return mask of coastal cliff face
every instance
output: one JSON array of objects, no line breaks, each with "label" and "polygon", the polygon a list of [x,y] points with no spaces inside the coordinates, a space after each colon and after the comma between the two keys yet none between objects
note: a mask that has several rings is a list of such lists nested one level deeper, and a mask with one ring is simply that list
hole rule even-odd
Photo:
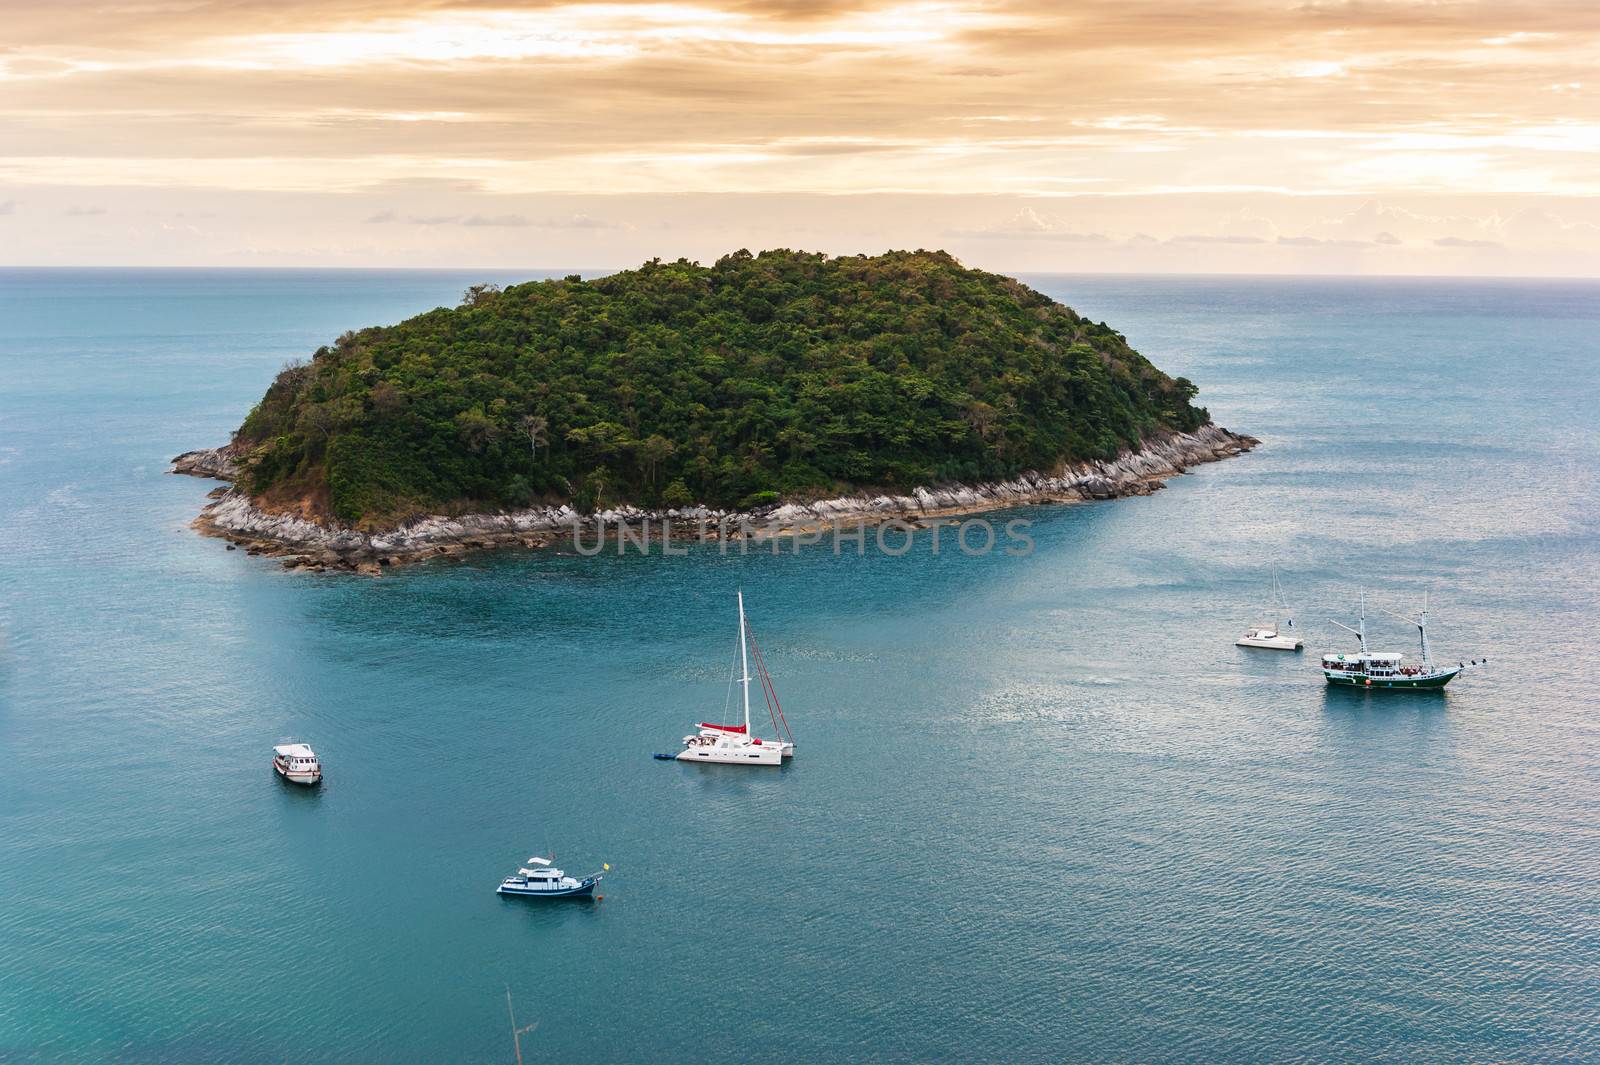
[{"label": "coastal cliff face", "polygon": [[235,481],[240,472],[230,447],[197,450],[183,453],[172,459],[172,473],[226,481]]},{"label": "coastal cliff face", "polygon": [[[285,567],[377,573],[385,567],[437,556],[504,546],[548,546],[579,531],[598,535],[602,530],[674,522],[685,534],[741,536],[740,525],[756,528],[762,536],[793,534],[860,522],[875,523],[898,519],[914,522],[1028,505],[1099,500],[1150,493],[1189,467],[1238,455],[1259,444],[1255,439],[1208,423],[1191,432],[1165,432],[1112,459],[1068,464],[1054,473],[1027,472],[1008,480],[923,486],[905,495],[862,494],[741,511],[696,507],[653,510],[625,507],[584,515],[567,506],[539,507],[455,516],[429,516],[373,532],[263,509],[244,490],[219,488],[193,525],[198,531],[249,549],[251,553],[283,557]],[[188,452],[174,458],[171,472],[230,481],[239,473],[233,453],[226,447]]]}]

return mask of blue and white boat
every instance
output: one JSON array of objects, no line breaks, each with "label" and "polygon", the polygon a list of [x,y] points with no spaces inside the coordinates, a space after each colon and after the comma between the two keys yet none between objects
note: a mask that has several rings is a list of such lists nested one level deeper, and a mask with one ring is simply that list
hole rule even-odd
[{"label": "blue and white boat", "polygon": [[497,893],[504,895],[545,897],[591,897],[602,875],[597,873],[581,879],[568,876],[560,869],[553,867],[550,859],[534,855],[514,876],[505,878],[497,888]]}]

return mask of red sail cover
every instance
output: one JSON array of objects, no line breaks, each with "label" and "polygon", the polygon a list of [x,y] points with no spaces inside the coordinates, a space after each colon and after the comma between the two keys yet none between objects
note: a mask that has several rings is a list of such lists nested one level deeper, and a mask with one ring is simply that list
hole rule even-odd
[{"label": "red sail cover", "polygon": [[729,725],[700,722],[698,728],[705,729],[716,730],[730,733],[743,734],[747,731],[745,725]]}]

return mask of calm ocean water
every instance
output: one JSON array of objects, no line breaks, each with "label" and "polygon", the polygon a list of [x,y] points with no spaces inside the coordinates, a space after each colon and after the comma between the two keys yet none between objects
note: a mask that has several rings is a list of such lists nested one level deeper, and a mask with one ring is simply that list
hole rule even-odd
[{"label": "calm ocean water", "polygon": [[[173,453],[225,441],[280,365],[346,330],[450,303],[476,273],[0,271],[0,1061],[511,1062],[505,991],[514,993],[528,1054],[582,1061],[1580,1061],[1600,1056],[1600,474],[1600,286],[1594,283],[1030,277],[1033,285],[1118,328],[1162,368],[1194,378],[1218,422],[1264,439],[1254,455],[1201,468],[1149,498],[1035,511],[1031,557],[911,554],[655,558],[499,554],[368,578],[292,574],[187,531],[211,483],[162,475]],[[783,772],[710,769],[649,760],[723,703],[739,585],[801,747]],[[1351,643],[1323,619],[1348,617],[1364,584],[1372,604],[1405,611],[1431,591],[1438,657],[1492,659],[1439,696],[1325,691],[1313,655]],[[595,905],[502,901],[492,888],[527,855],[550,847],[570,872],[614,867]],[[1232,638],[1257,617],[1276,563],[1310,643],[1303,657],[1234,649]],[[314,741],[328,772],[318,792],[283,787],[268,768],[270,745],[289,735]],[[1376,643],[1411,652],[1414,635],[1384,617]]]}]

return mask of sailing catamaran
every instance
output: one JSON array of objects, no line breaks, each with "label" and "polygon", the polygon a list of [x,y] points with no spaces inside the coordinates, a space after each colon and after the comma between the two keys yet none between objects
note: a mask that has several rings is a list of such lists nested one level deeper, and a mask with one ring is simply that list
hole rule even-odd
[{"label": "sailing catamaran", "polygon": [[748,635],[741,590],[738,595],[741,683],[743,690],[743,723],[735,725],[700,722],[696,733],[683,738],[684,750],[676,755],[676,760],[745,765],[781,765],[784,759],[793,756],[794,743],[758,646],[754,648],[757,670],[774,728],[781,738],[767,741],[754,736],[751,727],[749,684],[751,680],[749,665],[751,639]]},{"label": "sailing catamaran", "polygon": [[1454,667],[1436,667],[1431,658],[1431,651],[1426,629],[1428,612],[1426,596],[1420,617],[1412,618],[1384,611],[1413,625],[1420,631],[1421,666],[1405,666],[1402,653],[1370,652],[1365,631],[1364,589],[1361,598],[1361,609],[1357,628],[1330,619],[1331,623],[1357,636],[1361,647],[1358,654],[1325,654],[1322,658],[1322,669],[1328,684],[1390,689],[1417,689],[1442,688],[1464,670],[1464,663]]},{"label": "sailing catamaran", "polygon": [[1236,642],[1236,646],[1297,651],[1303,649],[1303,642],[1293,632],[1292,614],[1284,600],[1275,568],[1272,575],[1275,611],[1282,620],[1269,625],[1257,626],[1247,630]]}]

